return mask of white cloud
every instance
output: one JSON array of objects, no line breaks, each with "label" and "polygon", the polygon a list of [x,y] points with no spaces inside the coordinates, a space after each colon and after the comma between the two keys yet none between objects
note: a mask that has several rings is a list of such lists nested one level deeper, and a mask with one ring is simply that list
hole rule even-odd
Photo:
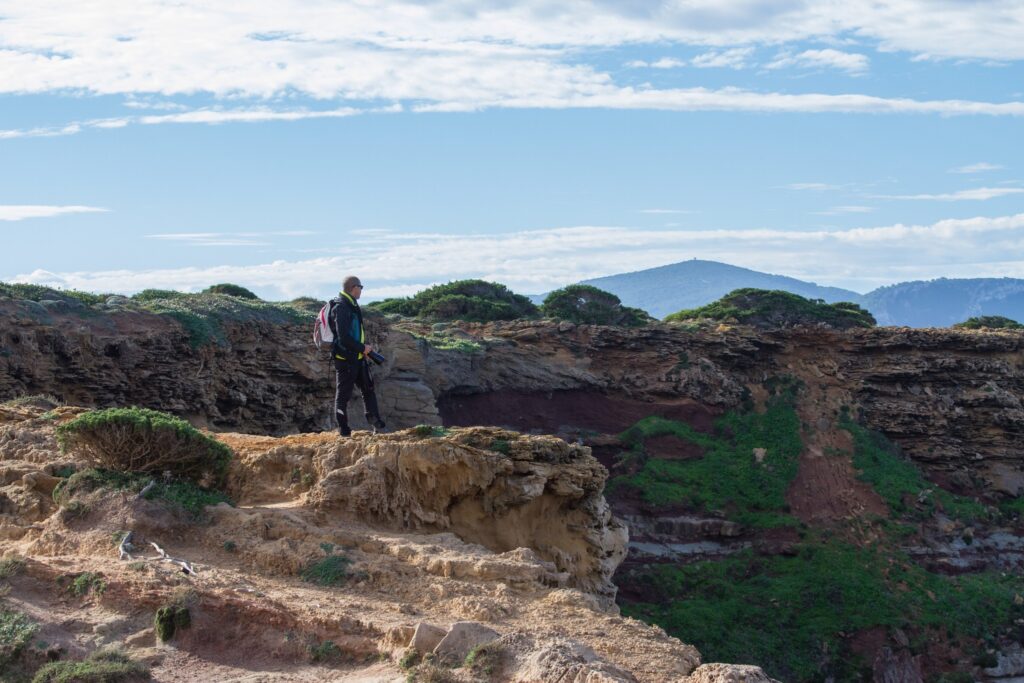
[{"label": "white cloud", "polygon": [[808,50],[795,54],[788,52],[784,52],[779,55],[764,67],[771,70],[791,67],[816,69],[827,68],[842,70],[854,75],[862,74],[867,71],[869,64],[869,58],[862,54],[845,52],[829,48],[817,50]]},{"label": "white cloud", "polygon": [[1024,277],[1024,261],[1006,262],[1006,253],[1019,253],[1024,236],[1024,213],[1009,216],[943,220],[929,225],[896,225],[828,230],[724,229],[691,230],[598,226],[583,226],[498,234],[454,235],[411,233],[378,233],[373,241],[300,260],[276,260],[265,264],[160,269],[54,273],[40,270],[17,275],[14,280],[97,291],[132,292],[151,287],[195,290],[223,281],[237,282],[271,298],[289,298],[302,294],[326,295],[336,290],[340,276],[356,271],[367,285],[368,299],[404,294],[420,285],[476,276],[502,282],[521,292],[542,292],[582,279],[647,268],[696,257],[856,288],[897,280],[909,274],[907,263],[928,264],[913,267],[914,277],[935,277],[966,272],[970,263],[976,272]]},{"label": "white cloud", "polygon": [[983,187],[949,193],[902,195],[872,195],[873,198],[885,199],[904,200],[951,201],[980,201],[1024,193],[1024,188],[1007,187],[995,188]]},{"label": "white cloud", "polygon": [[834,190],[839,188],[839,186],[831,184],[815,182],[811,182],[809,183],[793,183],[783,186],[787,189],[801,191],[815,191]]},{"label": "white cloud", "polygon": [[32,218],[50,217],[69,214],[107,212],[106,208],[73,205],[67,206],[32,205],[0,205],[0,221],[17,221]]},{"label": "white cloud", "polygon": [[950,169],[948,173],[965,174],[972,174],[1003,169],[1005,166],[984,162],[980,162]]},{"label": "white cloud", "polygon": [[642,68],[669,69],[682,67],[687,65],[687,62],[675,58],[663,57],[659,59],[651,62],[640,60],[634,60],[627,62],[627,66],[633,68]]},{"label": "white cloud", "polygon": [[824,211],[816,212],[819,215],[831,215],[858,214],[869,213],[875,210],[874,208],[869,206],[855,205],[844,205],[840,206],[836,206]]},{"label": "white cloud", "polygon": [[[129,3],[101,0],[69,6],[65,0],[0,0],[0,93],[122,94],[137,102],[203,94],[235,99],[250,98],[268,105],[268,111],[234,115],[184,112],[180,120],[205,122],[302,118],[268,102],[297,96],[358,106],[404,103],[432,111],[462,111],[498,107],[597,107],[690,110],[895,112],[1020,114],[1021,103],[946,101],[934,102],[852,95],[754,93],[737,90],[636,90],[618,85],[596,61],[610,48],[663,45],[704,47],[710,50],[692,62],[696,66],[737,66],[755,45],[792,45],[805,39],[841,41],[853,35],[882,49],[936,57],[1010,61],[1024,59],[1024,4],[1003,0],[981,3],[936,3],[925,0],[852,0],[842,3],[813,3],[701,0],[672,3],[618,3],[581,0],[483,0],[472,3],[397,1],[374,3],[315,3],[304,0],[253,0],[242,9],[226,0],[139,0]],[[863,72],[868,56],[828,48],[788,53],[794,64]],[[68,134],[68,129],[8,130],[6,137]],[[666,57],[651,65],[668,67],[678,61]]]},{"label": "white cloud", "polygon": [[296,237],[317,234],[311,231],[292,230],[291,231],[253,232],[204,232],[172,233],[152,234],[146,237],[163,241],[183,243],[189,246],[204,247],[271,246],[275,243],[266,239],[274,237]]},{"label": "white cloud", "polygon": [[747,66],[747,58],[753,53],[754,48],[747,47],[745,48],[734,48],[721,51],[711,51],[697,56],[692,59],[691,63],[694,67],[701,68],[724,68],[741,69]]}]

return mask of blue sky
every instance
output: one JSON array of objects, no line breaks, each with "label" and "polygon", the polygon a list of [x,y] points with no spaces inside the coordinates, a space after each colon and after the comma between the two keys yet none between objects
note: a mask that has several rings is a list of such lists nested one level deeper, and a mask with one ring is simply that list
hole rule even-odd
[{"label": "blue sky", "polygon": [[233,3],[139,0],[129,7],[107,0],[87,4],[0,1],[0,279],[123,293],[155,286],[193,291],[223,280],[247,285],[268,299],[331,294],[348,272],[362,276],[368,298],[410,293],[430,284],[468,276],[497,280],[527,294],[587,278],[702,257],[862,291],[892,282],[939,277],[1024,277],[1024,5],[1011,2],[711,2],[456,2],[354,3],[286,0],[248,3],[243,13]]}]

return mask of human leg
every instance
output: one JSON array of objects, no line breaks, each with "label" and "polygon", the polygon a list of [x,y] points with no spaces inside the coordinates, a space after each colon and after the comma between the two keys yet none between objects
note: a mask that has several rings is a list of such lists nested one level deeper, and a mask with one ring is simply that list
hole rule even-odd
[{"label": "human leg", "polygon": [[386,425],[381,417],[371,373],[367,363],[362,363],[356,381],[362,395],[364,404],[364,414],[368,424],[377,429],[384,429]]},{"label": "human leg", "polygon": [[335,359],[336,379],[335,414],[340,435],[348,437],[351,433],[347,415],[348,405],[357,377],[356,368],[349,362]]}]

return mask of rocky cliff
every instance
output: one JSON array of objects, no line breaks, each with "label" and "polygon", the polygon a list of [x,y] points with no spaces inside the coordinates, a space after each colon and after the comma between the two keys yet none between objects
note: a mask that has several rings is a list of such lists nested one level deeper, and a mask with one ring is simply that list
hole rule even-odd
[{"label": "rocky cliff", "polygon": [[[914,568],[972,578],[990,570],[1019,576],[1024,562],[1024,535],[1016,518],[1024,476],[1020,452],[1024,422],[1024,337],[1021,333],[891,328],[842,331],[814,327],[767,331],[741,327],[656,325],[632,330],[551,322],[430,325],[374,318],[370,336],[389,358],[374,374],[390,428],[497,426],[587,446],[615,474],[608,497],[612,511],[630,527],[629,555],[614,579],[632,613],[686,634],[691,626],[679,613],[658,612],[653,605],[674,600],[698,605],[686,587],[710,578],[666,574],[672,567],[725,559],[739,578],[806,570],[810,588],[835,574],[808,547],[832,537],[847,545],[827,545],[826,560],[873,568],[880,550]],[[36,392],[87,405],[136,404],[172,410],[214,430],[272,434],[328,429],[333,388],[328,366],[307,344],[304,324],[226,324],[222,341],[193,348],[186,331],[159,317],[125,311],[89,317],[52,310],[44,318],[24,303],[6,302],[0,332],[0,399]],[[570,521],[537,535],[528,519],[540,520],[552,501],[536,491],[554,486],[546,466],[452,437],[442,457],[397,459],[409,447],[383,439],[318,458],[334,468],[310,494],[309,507],[321,516],[373,509],[363,520],[396,528],[449,531],[501,554],[526,540],[480,531],[479,520],[497,515],[526,527],[539,560],[607,600],[609,563],[583,549],[602,547],[618,534],[616,524]],[[827,624],[833,635],[800,645],[808,668],[789,660],[775,663],[787,678],[853,680],[857,660],[879,680],[909,669],[924,677],[971,669],[973,661],[997,660],[1009,636],[1002,627],[938,636],[894,615]],[[435,467],[457,468],[483,447],[494,466],[429,495],[394,501],[385,493],[394,482],[421,492],[436,489]],[[877,601],[897,605],[907,595],[942,601],[929,573],[897,579],[879,571]],[[592,521],[608,516],[591,494],[600,477],[592,473],[567,485],[576,494],[558,504]],[[1017,607],[1005,612],[994,596],[974,623],[1012,624]],[[587,540],[566,549],[564,529],[584,530]],[[479,429],[503,451],[515,440]],[[343,495],[353,487],[366,492],[373,505]],[[988,586],[970,595],[1003,595]],[[774,652],[781,645],[765,643],[758,652]],[[965,608],[952,598],[947,614]],[[916,621],[941,618],[924,610]],[[508,500],[528,501],[512,511]],[[717,602],[709,614],[726,614]]]},{"label": "rocky cliff", "polygon": [[[13,631],[0,633],[3,674],[16,677],[48,660],[78,659],[104,645],[119,644],[124,655],[149,665],[156,680],[401,680],[618,681],[769,681],[756,667],[701,666],[698,651],[656,628],[615,614],[609,577],[624,552],[625,530],[610,515],[601,494],[605,473],[585,449],[556,439],[477,429],[456,430],[443,434],[407,432],[342,440],[330,434],[269,437],[224,433],[218,437],[236,451],[228,492],[234,500],[191,514],[172,499],[150,498],[110,479],[84,486],[84,464],[59,453],[53,431],[81,409],[20,406],[0,413],[0,582],[5,586],[0,618],[31,626],[37,637],[8,648]],[[175,614],[169,636],[161,614]]]}]

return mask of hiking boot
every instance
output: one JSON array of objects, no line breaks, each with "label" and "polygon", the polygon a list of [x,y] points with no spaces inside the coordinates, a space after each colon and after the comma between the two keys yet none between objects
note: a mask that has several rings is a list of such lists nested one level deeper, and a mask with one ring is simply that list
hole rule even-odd
[{"label": "hiking boot", "polygon": [[378,418],[372,424],[372,430],[374,434],[379,433],[386,433],[386,424],[382,419]]},{"label": "hiking boot", "polygon": [[352,433],[351,429],[345,428],[339,428],[339,436],[344,437],[350,437]]}]

